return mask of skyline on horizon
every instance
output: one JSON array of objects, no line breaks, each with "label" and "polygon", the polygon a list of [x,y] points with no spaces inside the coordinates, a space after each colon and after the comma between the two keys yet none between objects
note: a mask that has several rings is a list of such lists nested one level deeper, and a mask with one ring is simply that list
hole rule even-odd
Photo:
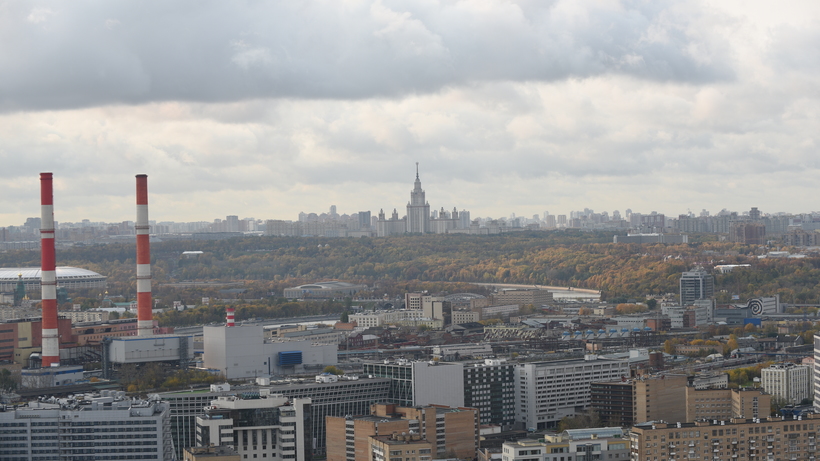
[{"label": "skyline on horizon", "polygon": [[469,210],[473,217],[531,216],[548,210],[555,215],[581,209],[657,212],[673,216],[700,209],[800,213],[815,210],[820,92],[820,4],[689,0],[669,4],[614,0],[587,4],[569,1],[410,2],[402,0],[230,5],[183,0],[167,4],[77,2],[71,6],[47,1],[9,4],[0,14],[5,40],[0,41],[0,136],[1,226],[18,225],[39,214],[39,172],[54,172],[56,221],[122,222],[135,220],[134,174],[148,174],[152,221],[194,222],[227,216],[295,220],[299,212],[320,212],[334,204],[345,212],[403,209],[412,186],[415,162],[421,162],[421,176],[431,209]]}]

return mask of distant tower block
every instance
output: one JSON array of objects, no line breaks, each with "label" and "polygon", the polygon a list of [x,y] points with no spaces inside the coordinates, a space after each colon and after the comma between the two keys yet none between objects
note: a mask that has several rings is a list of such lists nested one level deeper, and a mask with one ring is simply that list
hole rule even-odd
[{"label": "distant tower block", "polygon": [[59,347],[57,301],[56,290],[57,286],[56,279],[55,236],[53,208],[53,188],[52,173],[40,173],[41,184],[41,285],[42,311],[42,367],[59,366]]},{"label": "distant tower block", "polygon": [[234,318],[235,310],[233,307],[230,307],[226,308],[226,326],[229,327],[233,327],[235,326],[235,322]]},{"label": "distant tower block", "polygon": [[147,336],[153,334],[152,305],[151,282],[150,251],[148,205],[147,174],[136,175],[136,197],[137,215],[135,228],[136,232],[137,272],[137,292],[138,336]]}]

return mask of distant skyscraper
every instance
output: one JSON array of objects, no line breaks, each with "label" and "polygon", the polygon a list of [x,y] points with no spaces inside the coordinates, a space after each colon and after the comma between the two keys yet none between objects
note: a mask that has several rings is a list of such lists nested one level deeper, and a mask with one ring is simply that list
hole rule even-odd
[{"label": "distant skyscraper", "polygon": [[365,229],[370,228],[371,224],[371,211],[358,211],[358,220],[360,228]]},{"label": "distant skyscraper", "polygon": [[430,207],[425,198],[425,193],[422,189],[418,171],[418,163],[416,163],[417,169],[413,192],[411,190],[411,199],[407,206],[407,233],[425,233],[429,232],[430,227],[429,223],[430,219]]},{"label": "distant skyscraper", "polygon": [[680,302],[681,306],[692,305],[696,300],[703,299],[709,299],[714,297],[714,277],[701,267],[694,270],[683,273],[680,279]]}]

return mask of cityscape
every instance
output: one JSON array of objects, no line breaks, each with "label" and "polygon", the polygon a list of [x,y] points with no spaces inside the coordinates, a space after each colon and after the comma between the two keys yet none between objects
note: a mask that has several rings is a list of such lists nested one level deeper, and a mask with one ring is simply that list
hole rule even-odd
[{"label": "cityscape", "polygon": [[820,430],[820,212],[817,190],[820,113],[820,2],[571,0],[210,2],[33,2],[3,2],[0,8],[0,390],[0,461],[818,461]]},{"label": "cityscape", "polygon": [[[755,207],[743,212],[722,210],[713,215],[705,209],[697,215],[691,212],[674,217],[653,211],[644,214],[627,208],[623,214],[618,210],[597,213],[590,209],[555,215],[547,211],[527,217],[518,217],[513,213],[508,217],[471,219],[471,212],[467,210],[431,209],[417,171],[410,198],[401,215],[395,206],[389,216],[382,207],[376,215],[369,210],[340,215],[335,204],[326,213],[301,212],[295,220],[241,218],[235,215],[209,221],[183,223],[150,221],[150,233],[158,238],[170,239],[179,238],[217,239],[243,235],[289,236],[296,237],[385,237],[410,234],[451,234],[488,235],[508,232],[569,229],[617,231],[623,234],[672,234],[701,233],[718,234],[735,242],[754,244],[763,244],[772,239],[782,239],[786,244],[802,246],[820,246],[816,231],[820,229],[820,212],[793,214],[783,212],[763,213]],[[103,223],[84,220],[79,223],[55,223],[56,241],[66,244],[114,243],[128,241],[135,235],[135,222]],[[0,249],[38,248],[40,218],[30,217],[21,225],[0,228]],[[631,241],[622,237],[621,242]]]}]

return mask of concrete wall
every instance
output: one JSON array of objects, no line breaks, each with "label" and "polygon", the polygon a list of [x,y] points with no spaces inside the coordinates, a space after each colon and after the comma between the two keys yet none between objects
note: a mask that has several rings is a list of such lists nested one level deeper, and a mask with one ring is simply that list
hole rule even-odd
[{"label": "concrete wall", "polygon": [[432,366],[429,362],[415,362],[412,364],[413,370],[413,393],[414,405],[443,405],[453,407],[464,407],[463,374],[463,363],[449,363],[445,364],[433,362]]}]

